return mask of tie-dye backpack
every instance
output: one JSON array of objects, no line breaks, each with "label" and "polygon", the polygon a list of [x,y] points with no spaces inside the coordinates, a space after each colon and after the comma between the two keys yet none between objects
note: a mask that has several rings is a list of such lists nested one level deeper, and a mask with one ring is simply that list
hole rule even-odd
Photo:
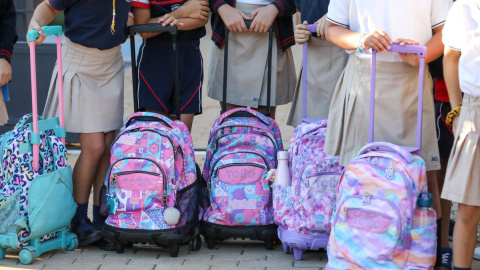
[{"label": "tie-dye backpack", "polygon": [[320,120],[313,123],[303,123],[296,128],[290,142],[288,151],[289,155],[289,164],[292,177],[291,186],[281,186],[274,184],[274,192],[273,196],[275,212],[274,213],[275,221],[279,226],[278,231],[279,237],[283,244],[284,250],[287,254],[293,252],[296,260],[301,260],[303,251],[310,250],[316,250],[327,247],[328,240],[331,228],[330,221],[335,205],[337,187],[343,168],[338,162],[338,157],[329,156],[323,152],[327,127],[327,120]]},{"label": "tie-dye backpack", "polygon": [[336,208],[332,221],[332,230],[329,241],[327,269],[429,269],[435,264],[436,236],[436,225],[430,227],[417,229],[413,228],[414,213],[418,195],[427,191],[425,162],[422,158],[396,145],[384,142],[370,143],[362,149],[354,160],[349,163],[346,167],[339,184]]},{"label": "tie-dye backpack", "polygon": [[268,179],[268,170],[276,168],[276,157],[278,151],[283,150],[283,146],[280,131],[275,121],[256,111],[246,108],[237,108],[224,113],[216,120],[210,133],[206,158],[203,171],[209,202],[208,207],[203,215],[202,230],[209,248],[213,250],[216,239],[221,240],[232,237],[247,238],[266,241],[267,249],[272,249],[276,235],[277,227],[274,223],[273,216],[271,183]]},{"label": "tie-dye backpack", "polygon": [[19,254],[20,260],[23,264],[28,264],[34,261],[35,257],[49,250],[62,247],[71,250],[77,247],[78,243],[76,236],[68,232],[71,220],[76,210],[76,206],[73,196],[72,172],[67,163],[67,154],[65,146],[55,134],[66,134],[58,126],[58,118],[44,120],[40,117],[39,126],[40,131],[47,122],[46,128],[39,135],[39,149],[40,157],[38,170],[33,169],[33,156],[31,140],[33,134],[31,125],[32,114],[27,114],[21,118],[13,130],[0,136],[1,163],[0,168],[0,259],[4,259],[6,248],[10,247],[14,249],[25,247]]},{"label": "tie-dye backpack", "polygon": [[111,165],[107,175],[101,198],[101,212],[108,215],[103,232],[104,236],[114,242],[118,253],[122,253],[125,244],[146,242],[169,248],[171,257],[177,257],[180,244],[190,243],[192,249],[198,250],[200,242],[199,227],[199,184],[191,135],[187,127],[183,122],[150,112],[139,112],[132,115],[127,119],[124,127],[113,142],[111,150]]}]

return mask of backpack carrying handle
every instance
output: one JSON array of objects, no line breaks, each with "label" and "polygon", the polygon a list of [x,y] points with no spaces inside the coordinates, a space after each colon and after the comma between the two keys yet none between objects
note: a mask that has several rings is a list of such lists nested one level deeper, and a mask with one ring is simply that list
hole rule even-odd
[{"label": "backpack carrying handle", "polygon": [[[39,146],[40,142],[39,125],[43,125],[39,121],[38,116],[37,93],[36,71],[35,40],[41,35],[35,30],[31,30],[27,33],[30,51],[31,82],[32,98],[33,128],[31,135],[30,141],[33,146],[33,170],[39,170]],[[58,92],[59,106],[59,126],[62,131],[59,135],[61,141],[65,145],[65,139],[64,110],[64,105],[63,92],[64,88],[63,81],[62,52],[61,38],[62,32],[62,26],[45,26],[40,28],[45,35],[55,35],[57,42],[57,67],[58,73],[57,77],[59,93]]]},{"label": "backpack carrying handle", "polygon": [[[407,45],[402,46],[397,43],[391,44],[390,52],[409,53],[414,53],[418,55],[420,59],[419,74],[419,84],[418,86],[419,90],[418,101],[417,122],[416,148],[409,148],[411,152],[415,153],[420,156],[421,155],[422,135],[422,122],[423,98],[424,80],[425,60],[427,49],[425,46],[417,45]],[[371,80],[370,103],[369,130],[369,143],[372,143],[374,140],[374,123],[375,101],[375,94],[376,56],[376,51],[372,48],[371,69]]]},{"label": "backpack carrying handle", "polygon": [[141,113],[137,114],[139,115],[135,114],[131,116],[126,120],[125,127],[128,127],[134,120],[141,121],[145,121],[160,122],[164,124],[170,128],[172,128],[171,123],[172,125],[172,122],[170,118],[164,116],[160,117],[160,115],[153,113],[149,113],[149,115],[145,115]]}]

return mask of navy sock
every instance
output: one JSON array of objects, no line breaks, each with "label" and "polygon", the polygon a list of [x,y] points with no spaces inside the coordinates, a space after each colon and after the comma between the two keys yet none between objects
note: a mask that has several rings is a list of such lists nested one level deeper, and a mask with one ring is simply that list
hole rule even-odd
[{"label": "navy sock", "polygon": [[93,205],[93,226],[98,228],[102,228],[104,224],[105,220],[100,214],[99,212],[100,210],[100,206],[98,205]]},{"label": "navy sock", "polygon": [[441,235],[441,229],[442,218],[441,218],[437,220],[437,245],[436,252],[437,250],[436,258],[436,262],[435,266],[441,266],[442,264],[442,255],[441,240],[442,242]]},{"label": "navy sock", "polygon": [[[87,203],[81,204],[77,204],[77,207],[76,212],[72,220],[72,225],[74,225],[88,218],[88,201]],[[76,229],[80,232],[89,229],[90,225],[88,224],[83,224]]]},{"label": "navy sock", "polygon": [[462,268],[453,266],[453,270],[471,270],[471,268]]}]

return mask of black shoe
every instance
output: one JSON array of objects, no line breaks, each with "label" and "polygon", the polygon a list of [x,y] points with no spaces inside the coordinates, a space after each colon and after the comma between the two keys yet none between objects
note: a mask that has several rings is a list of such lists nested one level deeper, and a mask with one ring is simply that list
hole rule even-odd
[{"label": "black shoe", "polygon": [[[99,241],[103,239],[101,232],[93,227],[91,222],[88,218],[80,221],[74,224],[72,224],[72,232],[76,234],[79,242],[79,246],[86,246],[94,243]],[[80,232],[79,230],[80,228],[84,229]]]},{"label": "black shoe", "polygon": [[110,241],[106,239],[103,239],[93,244],[97,247],[102,250],[107,251],[115,251],[115,246],[114,242]]}]

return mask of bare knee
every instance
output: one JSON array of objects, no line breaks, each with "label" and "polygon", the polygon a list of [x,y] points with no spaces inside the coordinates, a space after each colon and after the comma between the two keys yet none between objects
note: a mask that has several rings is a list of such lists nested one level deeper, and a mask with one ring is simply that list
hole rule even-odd
[{"label": "bare knee", "polygon": [[81,143],[81,154],[84,155],[90,159],[97,160],[99,160],[104,154],[107,148],[104,136],[96,136],[93,134],[81,134],[83,135],[79,135]]},{"label": "bare knee", "polygon": [[463,204],[459,204],[458,207],[457,217],[456,218],[457,222],[460,222],[468,226],[472,226],[476,227],[478,225],[480,218],[480,207],[476,206],[467,205]]}]

